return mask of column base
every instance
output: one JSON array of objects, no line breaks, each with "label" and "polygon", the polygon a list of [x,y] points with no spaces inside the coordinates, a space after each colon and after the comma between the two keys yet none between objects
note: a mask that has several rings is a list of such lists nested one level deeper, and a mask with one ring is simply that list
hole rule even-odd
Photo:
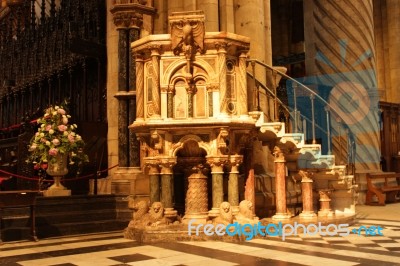
[{"label": "column base", "polygon": [[272,215],[272,219],[275,220],[286,220],[291,218],[291,215],[287,213],[276,213],[273,217]]},{"label": "column base", "polygon": [[318,211],[318,217],[327,217],[329,218],[334,216],[333,210],[332,212],[329,208],[329,210],[322,210]]},{"label": "column base", "polygon": [[317,217],[317,215],[313,212],[303,212],[299,214],[299,218],[302,219],[313,219]]},{"label": "column base", "polygon": [[183,217],[182,222],[184,224],[188,224],[190,220],[193,220],[194,218],[193,224],[205,224],[207,223],[207,219],[208,217],[207,213],[199,213],[197,214],[187,214]]}]

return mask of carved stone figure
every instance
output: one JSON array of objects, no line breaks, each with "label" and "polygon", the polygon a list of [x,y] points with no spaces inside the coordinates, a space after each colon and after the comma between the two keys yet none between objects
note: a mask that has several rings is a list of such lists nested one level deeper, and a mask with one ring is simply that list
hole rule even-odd
[{"label": "carved stone figure", "polygon": [[232,210],[231,206],[229,202],[222,202],[220,206],[219,212],[219,216],[218,216],[214,219],[214,223],[217,224],[222,224],[227,225],[233,223],[233,217]]},{"label": "carved stone figure", "polygon": [[147,201],[139,201],[139,202],[132,204],[130,201],[130,208],[134,210],[133,217],[129,224],[130,227],[147,225],[146,224],[149,222],[149,215],[148,213],[149,209],[149,205]]},{"label": "carved stone figure", "polygon": [[240,224],[244,224],[248,223],[250,224],[254,224],[258,222],[258,217],[254,217],[253,212],[253,205],[251,201],[247,200],[244,200],[240,202],[239,207],[239,212],[235,217],[235,221],[236,221]]},{"label": "carved stone figure", "polygon": [[154,202],[151,207],[149,211],[149,221],[147,225],[155,226],[168,224],[167,223],[167,219],[164,216],[164,208],[161,202]]}]

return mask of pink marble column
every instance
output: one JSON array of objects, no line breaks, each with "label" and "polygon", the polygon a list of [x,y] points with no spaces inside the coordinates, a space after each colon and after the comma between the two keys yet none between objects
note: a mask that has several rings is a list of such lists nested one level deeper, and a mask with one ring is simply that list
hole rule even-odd
[{"label": "pink marble column", "polygon": [[301,219],[312,219],[316,217],[316,215],[313,210],[313,194],[312,187],[313,181],[309,176],[310,174],[301,170],[300,169],[299,173],[302,178],[301,183],[302,181],[302,192],[303,210],[301,214],[299,215]]},{"label": "pink marble column", "polygon": [[283,220],[291,218],[287,211],[286,200],[286,172],[285,165],[286,161],[284,155],[282,151],[279,147],[275,147],[274,151],[275,161],[274,159],[275,171],[275,179],[276,201],[276,214],[271,219],[278,220]]}]

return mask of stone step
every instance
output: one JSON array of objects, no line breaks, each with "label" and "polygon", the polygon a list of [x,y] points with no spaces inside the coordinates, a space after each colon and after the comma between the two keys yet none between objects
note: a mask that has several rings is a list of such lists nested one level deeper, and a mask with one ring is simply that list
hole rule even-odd
[{"label": "stone step", "polygon": [[[36,207],[36,231],[39,238],[43,238],[59,236],[123,230],[128,224],[132,217],[132,211],[127,208],[127,200],[113,195],[104,195],[92,196],[83,195],[81,196],[57,197],[38,197]],[[2,240],[7,241],[29,239],[30,227],[29,208],[8,208],[2,210],[1,223]]]}]

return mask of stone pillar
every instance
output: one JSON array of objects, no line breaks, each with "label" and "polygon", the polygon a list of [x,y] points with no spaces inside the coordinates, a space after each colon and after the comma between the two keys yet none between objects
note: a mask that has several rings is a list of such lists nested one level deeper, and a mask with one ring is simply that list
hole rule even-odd
[{"label": "stone pillar", "polygon": [[160,161],[161,171],[161,202],[164,207],[164,213],[165,217],[169,218],[170,222],[172,222],[176,219],[177,215],[177,211],[173,207],[174,186],[173,175],[172,167],[176,164],[176,157],[168,157],[166,158],[160,158],[161,162]]},{"label": "stone pillar", "polygon": [[309,173],[308,173],[301,171],[302,181],[301,179],[302,185],[302,195],[303,209],[301,214],[299,215],[301,219],[312,219],[316,217],[316,215],[313,210],[313,189],[312,191],[313,180],[309,177]]},{"label": "stone pillar", "polygon": [[186,195],[185,204],[185,215],[183,219],[183,223],[188,223],[192,219],[196,219],[196,223],[206,223],[207,218],[208,204],[207,178],[207,176],[203,174],[201,168],[193,168],[193,172],[188,178],[188,187]]},{"label": "stone pillar", "polygon": [[158,202],[161,200],[160,193],[160,178],[159,173],[160,175],[159,169],[158,167],[159,163],[156,159],[150,158],[145,158],[145,163],[148,168],[149,166],[149,172],[148,172],[150,183],[149,181],[150,189],[150,204],[155,203],[153,202]]},{"label": "stone pillar", "polygon": [[207,163],[211,166],[212,182],[212,209],[210,212],[210,216],[218,216],[221,203],[224,201],[223,182],[223,176],[224,172],[223,168],[225,163],[227,163],[227,156],[209,156],[211,157],[207,157]]},{"label": "stone pillar", "polygon": [[239,201],[239,188],[238,181],[239,175],[238,166],[242,163],[243,159],[243,155],[233,155],[230,157],[230,161],[231,169],[229,174],[228,187],[228,202],[231,204],[233,211],[238,211]]},{"label": "stone pillar", "polygon": [[226,77],[227,73],[226,58],[226,52],[227,44],[222,42],[220,42],[216,44],[216,45],[218,56],[218,65],[219,85],[220,113],[226,115],[227,111],[226,108],[227,88]]},{"label": "stone pillar", "polygon": [[275,174],[276,206],[276,214],[271,218],[275,220],[281,220],[288,219],[291,217],[287,211],[286,200],[286,172],[285,165],[286,161],[283,153],[279,147],[275,147],[274,151],[275,161],[274,159],[275,169]]},{"label": "stone pillar", "polygon": [[198,0],[197,3],[197,10],[203,10],[206,15],[207,13],[207,19],[205,22],[205,28],[207,32],[218,32],[219,30],[219,17],[218,0]]},{"label": "stone pillar", "polygon": [[172,168],[176,163],[176,158],[174,157],[170,157],[166,158],[161,158],[160,166],[161,166],[161,203],[163,204],[164,208],[173,208],[173,197],[174,193],[173,188],[173,173]]},{"label": "stone pillar", "polygon": [[390,89],[388,97],[388,102],[400,102],[400,94],[398,88],[400,81],[400,75],[397,73],[400,73],[400,54],[399,47],[400,25],[400,18],[399,14],[400,6],[400,1],[392,0],[386,0],[387,10],[388,46],[388,50],[390,73]]},{"label": "stone pillar", "polygon": [[[335,104],[333,110],[338,111],[343,121],[347,123],[350,130],[355,134],[357,146],[356,153],[356,166],[357,172],[376,171],[380,170],[380,134],[378,116],[375,109],[378,104],[378,99],[372,99],[372,94],[377,90],[374,21],[372,0],[336,1],[322,1],[304,0],[304,22],[307,26],[305,32],[305,42],[306,68],[310,80],[317,81],[317,90],[322,95],[328,95],[330,102]],[[332,136],[339,136],[338,125],[332,118]],[[354,105],[346,103],[345,97],[350,98],[352,102],[359,102],[360,106],[354,110]],[[333,150],[336,151],[340,149],[339,145],[340,141],[333,139]],[[308,83],[305,78],[303,83]],[[350,92],[354,92],[354,96]]]},{"label": "stone pillar", "polygon": [[333,216],[333,212],[331,211],[330,204],[331,199],[330,198],[331,190],[327,189],[325,190],[321,190],[319,191],[320,199],[320,211],[318,211],[318,216],[321,217],[331,217]]},{"label": "stone pillar", "polygon": [[153,68],[153,72],[152,79],[153,77],[152,97],[153,111],[152,118],[160,118],[161,113],[160,90],[160,68],[159,64],[160,56],[160,47],[156,46],[151,48],[151,59]]}]

